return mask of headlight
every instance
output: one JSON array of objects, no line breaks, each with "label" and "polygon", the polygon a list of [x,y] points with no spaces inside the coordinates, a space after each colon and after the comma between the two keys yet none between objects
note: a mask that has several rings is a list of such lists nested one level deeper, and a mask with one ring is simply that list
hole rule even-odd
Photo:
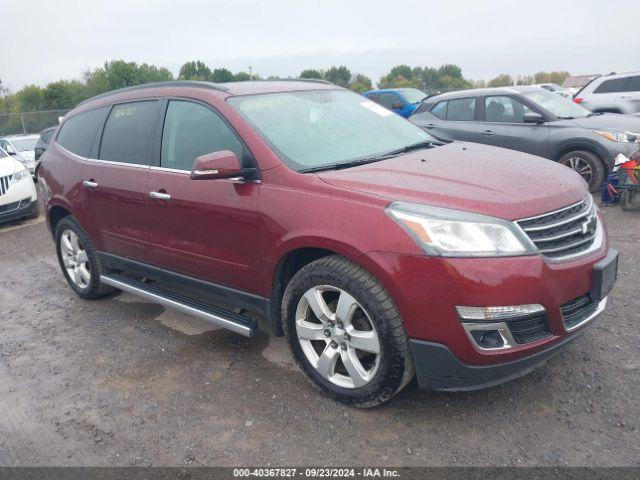
[{"label": "headlight", "polygon": [[387,213],[410,234],[427,255],[450,256],[470,256],[475,257],[527,255],[536,253],[535,248],[524,234],[512,222],[487,216],[460,211],[403,202],[394,202],[387,209]]},{"label": "headlight", "polygon": [[615,130],[597,130],[594,132],[612,141],[616,142],[629,143],[640,142],[640,134],[632,132],[627,131]]},{"label": "headlight", "polygon": [[22,168],[14,172],[14,173],[11,180],[11,184],[14,184],[19,182],[29,177],[30,173],[29,173],[28,169],[23,166],[22,167]]}]

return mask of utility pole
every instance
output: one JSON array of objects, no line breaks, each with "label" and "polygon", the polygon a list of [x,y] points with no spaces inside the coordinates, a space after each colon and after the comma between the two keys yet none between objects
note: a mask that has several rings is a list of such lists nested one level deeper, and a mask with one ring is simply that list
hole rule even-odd
[{"label": "utility pole", "polygon": [[252,81],[253,80],[252,75],[252,66],[247,67],[249,68],[250,81]]}]

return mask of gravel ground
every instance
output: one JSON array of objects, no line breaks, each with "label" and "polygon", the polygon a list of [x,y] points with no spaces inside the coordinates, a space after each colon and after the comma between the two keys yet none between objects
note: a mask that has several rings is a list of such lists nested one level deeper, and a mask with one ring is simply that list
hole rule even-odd
[{"label": "gravel ground", "polygon": [[621,251],[619,278],[606,313],[592,329],[539,370],[514,382],[480,392],[453,394],[423,392],[413,383],[386,407],[360,411],[342,406],[319,395],[295,368],[283,340],[263,334],[250,340],[125,294],[91,302],[79,300],[66,285],[55,258],[54,247],[42,219],[0,227],[0,387],[0,465],[306,465],[370,465],[407,466],[458,465],[640,466],[640,330],[638,326],[640,297],[640,212],[624,212],[615,207],[605,209],[612,244]]}]

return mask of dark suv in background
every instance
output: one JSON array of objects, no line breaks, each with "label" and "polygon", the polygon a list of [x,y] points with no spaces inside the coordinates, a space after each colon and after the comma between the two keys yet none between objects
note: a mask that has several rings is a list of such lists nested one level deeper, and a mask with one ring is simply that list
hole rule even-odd
[{"label": "dark suv in background", "polygon": [[524,374],[542,364],[580,334],[603,311],[617,272],[617,253],[609,248],[601,215],[579,175],[552,162],[517,152],[469,143],[441,144],[425,131],[379,105],[332,84],[310,81],[258,81],[227,84],[176,82],[147,85],[109,93],[84,102],[67,115],[42,158],[38,174],[61,269],[71,288],[82,298],[94,299],[120,289],[199,317],[245,336],[255,335],[259,317],[274,335],[286,335],[294,358],[314,385],[338,401],[365,407],[389,400],[417,374],[420,387],[438,390],[470,390],[491,386]]},{"label": "dark suv in background", "polygon": [[615,157],[620,153],[630,156],[640,147],[640,118],[613,114],[595,114],[566,98],[536,86],[456,91],[426,99],[409,120],[443,140],[462,140],[512,149],[557,161],[577,171],[588,184],[591,191],[598,190],[608,172],[612,169]]}]

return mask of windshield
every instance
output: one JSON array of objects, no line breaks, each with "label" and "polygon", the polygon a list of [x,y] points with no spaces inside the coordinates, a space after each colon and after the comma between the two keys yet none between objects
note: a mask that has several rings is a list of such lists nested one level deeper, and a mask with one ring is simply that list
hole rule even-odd
[{"label": "windshield", "polygon": [[38,140],[38,137],[27,137],[25,138],[16,138],[11,141],[17,150],[22,151],[26,151],[33,150]]},{"label": "windshield", "polygon": [[357,94],[342,90],[317,90],[233,97],[228,102],[246,118],[281,157],[288,166],[296,171],[338,164],[344,164],[377,156],[421,142],[438,141],[423,130],[383,107]]},{"label": "windshield", "polygon": [[420,102],[428,96],[423,92],[417,89],[409,88],[405,88],[403,89],[399,89],[399,91],[404,98],[410,103],[416,103]]},{"label": "windshield", "polygon": [[588,116],[592,113],[583,107],[575,103],[571,100],[567,98],[551,92],[541,89],[541,90],[521,92],[522,95],[539,105],[559,118],[583,118]]}]

